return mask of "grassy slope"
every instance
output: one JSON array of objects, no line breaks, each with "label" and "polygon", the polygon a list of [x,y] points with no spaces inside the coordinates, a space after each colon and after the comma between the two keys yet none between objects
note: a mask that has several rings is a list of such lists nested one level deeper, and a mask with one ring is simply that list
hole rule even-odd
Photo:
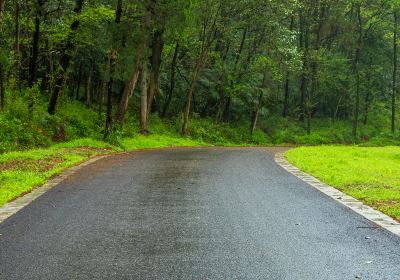
[{"label": "grassy slope", "polygon": [[346,193],[383,212],[399,220],[400,220],[400,147],[391,146],[387,147],[369,147],[347,146],[321,146],[317,147],[303,147],[291,150],[286,153],[287,159],[293,164],[297,166],[304,171],[311,174],[326,183],[333,186]]}]

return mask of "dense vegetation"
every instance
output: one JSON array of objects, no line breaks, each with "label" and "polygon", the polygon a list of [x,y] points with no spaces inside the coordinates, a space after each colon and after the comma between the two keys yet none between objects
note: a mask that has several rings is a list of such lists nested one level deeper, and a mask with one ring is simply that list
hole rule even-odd
[{"label": "dense vegetation", "polygon": [[205,0],[200,1],[166,0],[131,1],[125,0],[16,0],[12,1],[0,0],[0,152],[88,137],[120,144],[123,138],[148,133],[189,136],[197,140],[215,144],[348,143],[380,138],[398,140],[397,125],[397,27],[399,3],[395,0],[316,0],[296,1],[249,0],[237,1]]}]

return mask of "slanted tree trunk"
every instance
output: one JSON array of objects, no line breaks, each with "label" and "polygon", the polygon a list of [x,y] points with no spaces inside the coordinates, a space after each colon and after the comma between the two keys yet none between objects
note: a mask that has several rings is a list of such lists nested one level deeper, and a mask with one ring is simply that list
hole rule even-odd
[{"label": "slanted tree trunk", "polygon": [[125,117],[128,108],[129,102],[134,92],[140,74],[142,61],[145,54],[145,51],[148,44],[148,33],[150,32],[151,24],[151,15],[150,11],[147,11],[144,20],[144,24],[141,39],[137,48],[136,53],[136,60],[134,69],[127,87],[123,93],[120,100],[116,116],[116,118],[121,127],[122,127]]},{"label": "slanted tree trunk", "polygon": [[392,133],[394,133],[396,128],[396,105],[397,85],[397,39],[398,19],[398,13],[396,10],[394,13],[394,20],[393,41],[393,66],[392,87],[392,112],[391,125],[391,129]]},{"label": "slanted tree trunk", "polygon": [[[67,72],[70,65],[71,58],[70,51],[74,46],[73,39],[75,35],[75,32],[78,28],[80,23],[79,19],[75,19],[70,27],[70,31],[65,42],[64,43],[61,50],[60,61],[60,71],[57,75],[55,80],[54,89],[51,95],[50,100],[48,107],[48,112],[51,116],[55,114],[58,97],[63,87]],[[76,0],[74,12],[76,14],[80,14],[83,8],[84,0]]]},{"label": "slanted tree trunk", "polygon": [[183,123],[181,131],[181,134],[185,136],[189,133],[188,127],[189,125],[189,118],[191,105],[194,92],[196,86],[203,66],[207,59],[208,54],[212,44],[216,37],[217,29],[216,22],[217,24],[217,19],[219,15],[221,6],[220,5],[217,11],[213,18],[210,26],[207,32],[207,21],[204,22],[202,44],[200,55],[196,63],[191,81],[189,90],[186,99],[185,107],[183,113]]},{"label": "slanted tree trunk", "polygon": [[167,94],[167,99],[162,112],[162,117],[165,117],[167,114],[168,109],[172,100],[173,94],[175,88],[176,78],[176,71],[177,59],[179,51],[180,45],[179,47],[179,43],[180,42],[176,43],[175,49],[171,65],[170,81]]},{"label": "slanted tree trunk", "polygon": [[155,97],[156,93],[159,74],[161,63],[161,57],[163,49],[164,44],[163,39],[163,29],[158,29],[155,33],[153,37],[152,44],[151,68],[151,71],[148,89],[147,111],[148,115],[151,112],[153,101]]},{"label": "slanted tree trunk", "polygon": [[148,83],[148,78],[147,61],[144,59],[142,63],[141,70],[141,99],[140,97],[141,103],[141,120],[140,125],[141,123],[141,128],[140,133],[146,135],[148,135],[149,131],[148,128],[148,120],[147,113],[148,107],[147,103]]},{"label": "slanted tree trunk", "polygon": [[266,74],[264,74],[263,77],[263,79],[261,87],[261,91],[259,95],[258,104],[256,109],[253,113],[252,115],[252,119],[251,134],[252,134],[255,132],[259,115],[260,112],[263,106],[264,96],[264,95],[263,91],[266,85]]},{"label": "slanted tree trunk", "polygon": [[140,64],[136,64],[130,80],[127,87],[124,90],[119,103],[118,110],[116,115],[116,119],[117,121],[120,125],[122,127],[128,107],[129,103],[130,100],[133,94],[139,77],[140,71]]}]

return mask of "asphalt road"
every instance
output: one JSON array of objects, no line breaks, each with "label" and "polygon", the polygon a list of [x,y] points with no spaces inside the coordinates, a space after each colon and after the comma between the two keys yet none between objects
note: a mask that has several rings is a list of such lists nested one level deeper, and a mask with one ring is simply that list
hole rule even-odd
[{"label": "asphalt road", "polygon": [[204,148],[140,152],[109,157],[86,167],[47,193],[0,225],[0,279],[56,280],[61,279],[322,279],[400,279],[400,238],[380,229],[335,201],[325,196],[277,166],[273,159],[273,149],[238,149]]}]

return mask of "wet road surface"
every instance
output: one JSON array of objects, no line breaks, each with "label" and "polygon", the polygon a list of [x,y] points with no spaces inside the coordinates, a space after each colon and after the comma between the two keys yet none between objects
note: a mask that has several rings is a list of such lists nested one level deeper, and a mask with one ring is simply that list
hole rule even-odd
[{"label": "wet road surface", "polygon": [[0,225],[0,279],[55,279],[317,279],[400,279],[400,238],[376,227],[368,221],[294,177],[275,164],[273,157],[274,149],[203,148],[199,149],[178,149],[140,152],[109,157],[84,168]]}]

